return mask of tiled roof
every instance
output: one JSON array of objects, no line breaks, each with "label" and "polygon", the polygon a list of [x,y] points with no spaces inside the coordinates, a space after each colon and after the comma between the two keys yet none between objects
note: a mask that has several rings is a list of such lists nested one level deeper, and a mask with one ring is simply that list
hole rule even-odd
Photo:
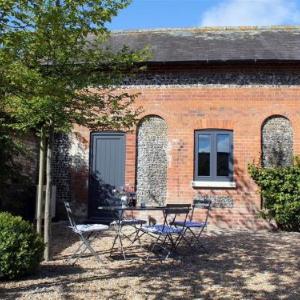
[{"label": "tiled roof", "polygon": [[146,46],[150,48],[152,55],[151,62],[191,62],[195,61],[204,62],[257,61],[300,61],[300,26],[282,27],[278,27],[240,27],[173,29],[143,30],[137,31],[116,31],[112,33],[109,43],[110,48],[117,50],[126,45],[133,49],[141,49]]}]

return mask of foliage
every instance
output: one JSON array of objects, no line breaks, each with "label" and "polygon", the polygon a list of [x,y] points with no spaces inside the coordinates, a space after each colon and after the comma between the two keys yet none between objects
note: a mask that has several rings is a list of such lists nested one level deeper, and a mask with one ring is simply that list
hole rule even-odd
[{"label": "foliage", "polygon": [[[46,249],[45,253],[49,253],[49,240],[50,232],[48,212],[50,205],[51,169],[51,154],[53,147],[53,133],[58,132],[70,132],[75,124],[85,126],[93,130],[129,130],[137,122],[141,109],[131,106],[138,95],[120,91],[115,88],[121,83],[124,76],[134,75],[147,53],[143,50],[134,52],[125,47],[112,51],[109,45],[108,32],[105,26],[118,11],[130,4],[129,0],[0,0],[0,105],[4,107],[4,111],[14,118],[13,128],[20,130],[27,130],[32,129],[41,136],[41,141],[48,137],[47,141],[41,146],[40,153],[47,151],[45,222],[44,230],[45,234]],[[39,175],[39,186],[43,186],[43,175]],[[38,203],[41,204],[41,190],[38,191]],[[40,155],[40,167],[43,163],[44,155]]]},{"label": "foliage", "polygon": [[16,217],[8,213],[2,212],[0,215],[0,276],[10,279],[17,278],[27,274],[31,274],[39,265],[41,261],[44,248],[44,245],[40,236],[36,234],[33,227],[29,222],[25,221],[20,217]]},{"label": "foliage", "polygon": [[[18,174],[16,171],[16,163],[13,159],[13,157],[19,154],[20,149],[7,129],[0,122],[0,194],[2,193],[5,187],[9,180],[14,180],[18,178]],[[0,114],[0,119],[4,119],[1,116],[1,111]]]},{"label": "foliage", "polygon": [[264,168],[253,164],[249,165],[248,169],[251,176],[258,185],[263,199],[263,204],[264,208],[261,215],[269,220],[274,219],[280,229],[291,231],[300,231],[300,166],[299,159],[296,159],[294,165],[287,167]]},{"label": "foliage", "polygon": [[21,161],[31,158],[32,154],[22,141],[20,133],[9,127],[13,122],[9,115],[0,109],[0,210],[4,211],[8,211],[14,214],[20,215],[26,219],[33,219],[33,210],[34,206],[32,206],[35,200],[35,192],[30,178],[23,173],[25,173]]},{"label": "foliage", "polygon": [[66,1],[52,0],[23,1],[19,0],[0,1],[0,25],[3,29],[0,38],[0,74],[1,79],[0,98],[4,101],[6,108],[17,120],[16,128],[25,130],[29,128],[38,129],[43,127],[47,130],[51,127],[57,132],[69,132],[75,122],[95,130],[104,129],[129,129],[137,120],[140,110],[130,107],[136,96],[125,92],[121,93],[114,88],[122,79],[125,73],[129,75],[137,70],[136,63],[142,61],[145,54],[144,50],[134,52],[124,47],[117,52],[112,52],[106,39],[109,37],[105,24],[131,1],[126,0],[70,0]]},{"label": "foliage", "polygon": [[16,157],[23,155],[24,152],[22,146],[18,141],[16,134],[12,134],[12,130],[6,125],[12,123],[12,121],[6,113],[0,109],[0,208],[1,206],[1,200],[7,195],[8,187],[11,183],[18,184],[26,182],[26,178],[20,174],[21,167],[19,163],[17,162]]}]

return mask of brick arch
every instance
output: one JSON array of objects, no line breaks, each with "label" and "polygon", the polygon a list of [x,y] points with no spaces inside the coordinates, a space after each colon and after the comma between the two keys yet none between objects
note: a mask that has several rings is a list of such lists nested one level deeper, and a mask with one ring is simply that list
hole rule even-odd
[{"label": "brick arch", "polygon": [[261,129],[261,141],[262,161],[262,165],[266,167],[281,166],[287,166],[292,164],[293,160],[293,129],[290,121],[287,117],[280,115],[272,115],[264,120]]},{"label": "brick arch", "polygon": [[156,115],[146,115],[139,123],[137,129],[137,194],[138,202],[144,201],[148,204],[152,204],[161,205],[165,203],[167,191],[167,125],[164,119]]}]

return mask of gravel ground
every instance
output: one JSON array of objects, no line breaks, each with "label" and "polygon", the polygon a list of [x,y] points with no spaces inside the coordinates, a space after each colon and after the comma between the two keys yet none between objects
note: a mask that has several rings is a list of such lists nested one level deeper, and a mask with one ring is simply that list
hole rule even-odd
[{"label": "gravel ground", "polygon": [[[88,256],[81,259],[73,266],[66,260],[79,244],[76,237],[62,224],[53,225],[53,236],[55,237],[54,260],[48,263],[43,263],[39,271],[34,275],[19,281],[0,282],[0,299],[157,299],[283,299],[300,299],[300,233],[233,231],[208,231],[204,240],[209,252],[194,251],[188,254],[185,250],[181,248],[183,255],[161,262],[153,256],[147,262],[145,258],[148,253],[145,248],[137,246],[126,251],[131,254],[130,260],[124,261],[118,256],[109,259],[108,251],[111,245],[114,233],[110,231],[106,232],[104,236],[93,243],[94,248],[99,251],[103,263],[97,263],[94,257]],[[150,243],[149,239],[143,239],[142,246]]]}]

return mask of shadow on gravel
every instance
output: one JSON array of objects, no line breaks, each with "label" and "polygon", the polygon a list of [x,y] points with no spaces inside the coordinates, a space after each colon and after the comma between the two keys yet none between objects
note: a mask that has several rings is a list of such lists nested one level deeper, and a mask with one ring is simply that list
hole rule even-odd
[{"label": "shadow on gravel", "polygon": [[[114,270],[112,277],[139,277],[140,284],[143,288],[145,298],[157,299],[179,299],[177,295],[184,294],[194,298],[215,299],[296,299],[300,299],[299,264],[300,250],[299,239],[300,235],[296,236],[295,244],[290,244],[285,241],[283,233],[274,233],[271,237],[258,233],[244,232],[211,237],[205,242],[210,249],[208,255],[200,252],[187,256],[183,256],[181,260],[160,263],[155,262],[125,265],[120,264]],[[116,297],[122,297],[115,291],[112,295]],[[230,290],[230,296],[226,293]],[[290,276],[289,280],[284,280]]]},{"label": "shadow on gravel", "polygon": [[[65,255],[61,253],[65,251],[65,250],[73,246],[80,241],[79,236],[72,232],[72,230],[68,227],[70,223],[66,222],[62,222],[60,223],[54,223],[52,227],[52,235],[55,240],[53,241],[53,245],[52,249],[53,253],[53,258],[54,260],[61,259],[68,259],[72,253],[73,252],[70,252]],[[101,237],[101,239],[106,238],[111,238],[111,236],[115,233],[111,230],[107,230],[109,231],[104,231],[100,233],[99,237]],[[87,251],[86,256],[91,256]]]},{"label": "shadow on gravel", "polygon": [[[20,280],[23,284],[19,286],[18,281],[14,281],[15,285],[14,287],[6,288],[0,287],[0,299],[11,299],[13,300],[27,293],[29,293],[33,295],[37,294],[42,297],[44,293],[48,294],[52,287],[56,286],[65,280],[69,282],[67,278],[73,275],[77,275],[81,274],[85,272],[85,270],[79,266],[46,264],[48,265],[41,265],[37,273],[32,276],[25,277]],[[54,281],[53,282],[53,278],[59,279]],[[39,282],[40,279],[45,279],[41,282]],[[1,283],[8,283],[4,281],[0,282]],[[36,280],[36,283],[32,283],[32,282]],[[28,284],[25,283],[28,282]]]},{"label": "shadow on gravel", "polygon": [[[17,283],[10,287],[0,289],[0,298],[9,299],[14,299],[21,295],[27,294],[31,295],[38,294],[40,300],[48,293],[53,293],[50,298],[55,298],[54,290],[63,299],[82,299],[86,293],[89,299],[132,299],[132,294],[138,299],[192,299],[196,298],[209,299],[300,299],[299,269],[300,245],[300,234],[256,232],[255,231],[212,233],[205,240],[205,244],[209,249],[209,253],[194,251],[177,258],[161,262],[156,259],[144,260],[148,253],[141,247],[138,253],[139,259],[110,261],[105,253],[105,260],[103,264],[97,265],[92,257],[81,260],[78,265],[57,265],[65,260],[57,252],[57,260],[53,264],[43,265],[38,274],[29,278],[32,281],[27,283],[24,279],[20,288]],[[100,239],[96,249],[104,250]],[[35,283],[31,282],[36,279]]]}]

